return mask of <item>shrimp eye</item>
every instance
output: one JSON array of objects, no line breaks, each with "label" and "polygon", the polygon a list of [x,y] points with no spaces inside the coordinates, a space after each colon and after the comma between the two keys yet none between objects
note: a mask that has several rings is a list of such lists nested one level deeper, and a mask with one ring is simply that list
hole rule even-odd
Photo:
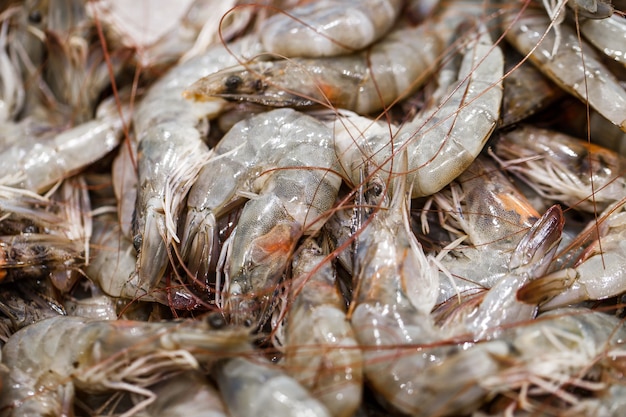
[{"label": "shrimp eye", "polygon": [[243,82],[242,78],[236,75],[230,75],[225,81],[225,86],[228,91],[233,91],[239,88]]},{"label": "shrimp eye", "polygon": [[211,313],[206,316],[206,321],[212,329],[220,329],[225,327],[227,323],[225,319],[222,315],[222,314],[215,312],[216,313]]},{"label": "shrimp eye", "polygon": [[40,11],[38,10],[33,10],[33,11],[29,13],[28,18],[29,22],[34,23],[32,24],[37,24],[41,23],[42,19],[42,15]]},{"label": "shrimp eye", "polygon": [[133,243],[134,249],[138,252],[140,251],[142,244],[142,238],[141,234],[137,233],[133,238]]}]

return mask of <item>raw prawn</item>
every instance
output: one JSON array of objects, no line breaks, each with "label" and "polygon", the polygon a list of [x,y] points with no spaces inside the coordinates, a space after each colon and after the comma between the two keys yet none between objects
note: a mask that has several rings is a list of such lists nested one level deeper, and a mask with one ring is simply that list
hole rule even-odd
[{"label": "raw prawn", "polygon": [[15,186],[38,192],[46,191],[57,182],[67,177],[101,158],[116,147],[120,143],[123,123],[117,109],[111,101],[106,101],[99,106],[98,113],[95,119],[83,123],[51,137],[32,137],[26,138],[0,150],[0,184]]},{"label": "raw prawn", "polygon": [[443,333],[435,327],[430,312],[436,300],[438,287],[438,271],[431,258],[427,257],[408,226],[407,195],[402,186],[395,186],[393,199],[389,207],[382,194],[382,203],[359,236],[359,248],[356,255],[359,268],[357,272],[358,288],[351,322],[363,351],[365,377],[377,394],[401,412],[414,415],[452,415],[472,410],[480,404],[487,392],[480,384],[481,379],[498,371],[501,365],[491,358],[495,355],[506,353],[508,349],[503,342],[492,342],[464,348],[446,344],[433,345],[443,339]]},{"label": "raw prawn", "polygon": [[246,101],[278,107],[304,107],[317,105],[338,107],[353,110],[361,114],[369,114],[384,107],[417,89],[433,72],[446,42],[436,24],[424,24],[415,28],[397,29],[367,50],[355,54],[324,58],[295,58],[277,61],[255,62],[228,69],[200,79],[187,90],[187,96],[196,100],[205,100],[210,97],[218,97],[230,100]]},{"label": "raw prawn", "polygon": [[[140,285],[154,288],[160,281],[168,264],[169,244],[179,240],[176,227],[186,193],[193,183],[202,165],[207,161],[210,154],[206,145],[203,141],[206,119],[219,113],[223,105],[220,101],[194,103],[183,98],[182,93],[187,86],[199,78],[237,62],[231,52],[222,45],[216,45],[204,53],[175,67],[152,86],[139,105],[133,119],[138,145],[138,189],[134,220],[132,229],[134,245],[138,252],[137,269]],[[253,54],[256,42],[243,38],[234,47]]]},{"label": "raw prawn", "polygon": [[300,236],[320,229],[323,223],[322,219],[334,203],[341,182],[332,141],[332,130],[313,118],[289,109],[280,109],[252,117],[235,125],[214,149],[215,155],[204,167],[188,198],[188,210],[183,245],[188,245],[186,251],[192,273],[205,271],[215,234],[215,219],[227,203],[240,196],[252,196],[243,209],[234,233],[227,269],[229,279],[225,294],[224,306],[235,322],[251,322],[254,326],[267,317],[276,285],[280,279]]},{"label": "raw prawn", "polygon": [[452,181],[470,165],[478,155],[495,127],[498,119],[502,96],[502,83],[503,57],[499,48],[492,43],[485,27],[479,26],[475,35],[464,47],[464,55],[458,67],[451,64],[447,71],[442,71],[438,89],[434,95],[438,98],[412,120],[398,129],[385,127],[358,116],[341,117],[334,121],[335,133],[335,144],[341,165],[347,178],[351,179],[353,184],[359,184],[364,165],[374,166],[378,175],[392,177],[399,172],[397,167],[402,165],[398,158],[403,148],[407,149],[409,162],[406,173],[413,198],[434,194]]},{"label": "raw prawn", "polygon": [[182,370],[197,369],[200,363],[212,363],[218,358],[243,352],[250,349],[248,330],[238,328],[212,329],[210,322],[216,322],[213,315],[207,320],[156,323],[125,321],[101,321],[76,317],[61,316],[38,322],[15,333],[2,348],[2,361],[9,369],[9,374],[4,376],[3,389],[0,395],[0,413],[7,416],[55,416],[71,414],[71,406],[75,388],[92,393],[120,390],[138,394],[145,398],[122,415],[129,417],[155,400],[155,394],[146,388],[171,374]]}]

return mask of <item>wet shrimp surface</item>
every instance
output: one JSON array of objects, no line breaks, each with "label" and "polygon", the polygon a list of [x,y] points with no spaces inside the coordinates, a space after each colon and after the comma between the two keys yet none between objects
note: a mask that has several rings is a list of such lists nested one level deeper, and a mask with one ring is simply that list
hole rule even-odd
[{"label": "wet shrimp surface", "polygon": [[625,359],[626,231],[626,22],[624,2],[568,0],[555,1],[275,0],[252,3],[234,0],[135,1],[25,0],[0,4],[0,416],[340,416],[619,416],[626,403]]}]

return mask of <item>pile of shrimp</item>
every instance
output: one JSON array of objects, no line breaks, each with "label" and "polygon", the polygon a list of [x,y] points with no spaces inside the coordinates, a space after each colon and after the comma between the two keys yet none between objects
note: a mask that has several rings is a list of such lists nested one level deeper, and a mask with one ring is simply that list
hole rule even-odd
[{"label": "pile of shrimp", "polygon": [[157,5],[114,0],[29,0],[4,2],[0,14],[0,416],[475,416],[618,416],[626,402],[626,335],[624,301],[626,284],[626,2],[601,0],[444,0],[271,0],[248,3],[236,0],[184,0]]}]

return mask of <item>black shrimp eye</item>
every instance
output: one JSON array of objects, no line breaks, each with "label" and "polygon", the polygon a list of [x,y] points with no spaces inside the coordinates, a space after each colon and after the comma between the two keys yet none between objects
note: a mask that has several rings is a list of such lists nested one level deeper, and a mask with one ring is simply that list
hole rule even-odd
[{"label": "black shrimp eye", "polygon": [[220,329],[226,326],[226,321],[222,314],[220,313],[214,312],[216,313],[211,313],[206,316],[206,320],[210,327],[214,329]]},{"label": "black shrimp eye", "polygon": [[236,75],[230,75],[226,80],[224,85],[227,90],[230,91],[236,90],[243,82],[242,78]]},{"label": "black shrimp eye", "polygon": [[142,244],[142,238],[141,234],[136,234],[133,238],[133,243],[134,249],[138,252],[140,251]]},{"label": "black shrimp eye", "polygon": [[40,11],[38,10],[34,10],[29,13],[28,18],[29,22],[34,23],[32,24],[37,24],[41,23],[42,19],[42,15]]}]

